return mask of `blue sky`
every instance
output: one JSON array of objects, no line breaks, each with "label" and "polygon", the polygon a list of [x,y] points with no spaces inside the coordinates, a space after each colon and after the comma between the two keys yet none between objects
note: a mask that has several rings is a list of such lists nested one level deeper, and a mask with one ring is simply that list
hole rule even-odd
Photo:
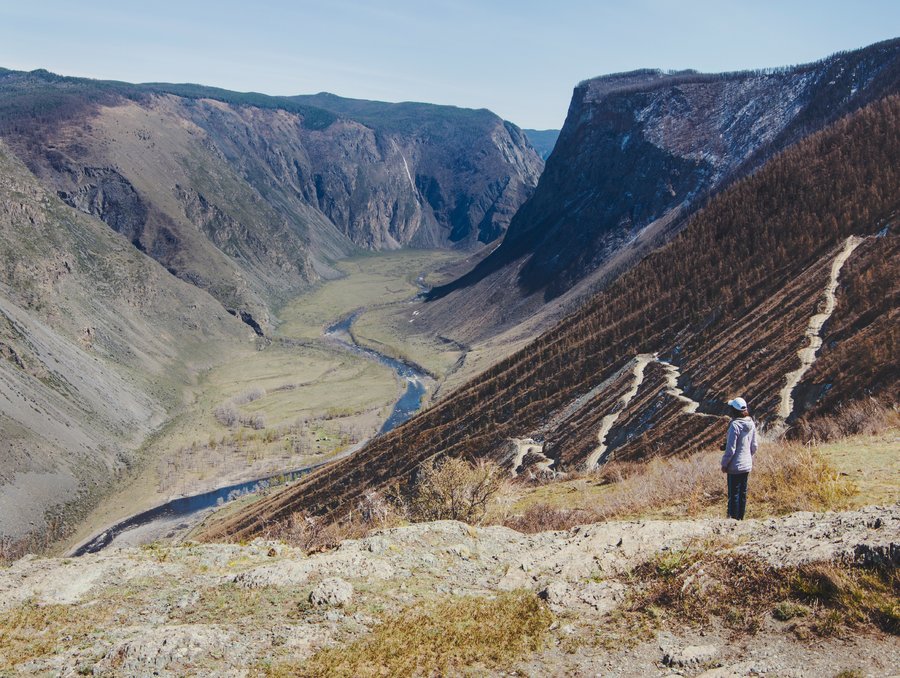
[{"label": "blue sky", "polygon": [[329,91],[345,96],[393,101],[413,100],[488,108],[525,128],[561,127],[573,88],[581,80],[606,73],[649,67],[720,71],[800,63],[900,35],[900,0],[795,1],[629,0],[618,1],[402,0],[233,1],[173,0],[32,0],[28,2],[0,1],[0,67],[28,70],[42,67],[61,74],[131,81],[195,82],[243,91],[289,94]]}]

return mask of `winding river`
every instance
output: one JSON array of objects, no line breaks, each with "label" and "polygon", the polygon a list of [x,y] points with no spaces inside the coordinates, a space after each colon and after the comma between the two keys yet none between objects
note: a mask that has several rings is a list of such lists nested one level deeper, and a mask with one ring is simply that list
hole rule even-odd
[{"label": "winding river", "polygon": [[[237,498],[266,488],[275,483],[289,482],[337,459],[325,462],[261,478],[235,484],[198,494],[175,499],[122,520],[73,550],[70,555],[75,556],[98,552],[114,543],[126,533],[146,535],[146,542],[166,536],[167,532],[182,531],[198,521],[204,512]],[[406,384],[406,388],[380,429],[378,435],[386,433],[408,420],[420,409],[429,377],[421,368],[357,344],[350,331],[353,323],[365,309],[359,309],[326,329],[325,338],[328,343],[348,352],[379,362],[391,368]],[[346,456],[362,446],[364,441],[340,456]]]}]

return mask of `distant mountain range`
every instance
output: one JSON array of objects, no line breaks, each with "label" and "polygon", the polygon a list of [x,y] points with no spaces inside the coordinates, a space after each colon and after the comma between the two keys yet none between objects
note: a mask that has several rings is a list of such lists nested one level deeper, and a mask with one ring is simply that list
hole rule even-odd
[{"label": "distant mountain range", "polygon": [[46,186],[72,207],[98,217],[177,276],[204,289],[261,332],[268,328],[270,307],[317,279],[334,275],[331,262],[354,251],[420,247],[474,248],[501,237],[517,208],[532,192],[544,165],[521,131],[488,111],[422,104],[391,104],[344,99],[328,94],[291,98],[239,93],[196,85],[132,84],[62,77],[41,70],[29,73],[0,70],[0,137]]},{"label": "distant mountain range", "polygon": [[891,41],[805,66],[762,72],[716,75],[645,71],[590,80],[576,88],[568,119],[534,196],[517,213],[502,245],[469,275],[436,293],[429,306],[457,316],[470,331],[485,328],[479,321],[509,315],[515,301],[530,296],[542,302],[568,291],[610,259],[615,262],[592,295],[555,326],[455,390],[420,415],[347,458],[207,529],[206,538],[251,537],[273,521],[299,510],[341,516],[365,490],[405,486],[423,460],[447,455],[471,459],[490,458],[519,473],[530,467],[568,471],[592,467],[611,458],[633,462],[715,446],[725,431],[724,402],[738,394],[744,396],[763,427],[805,439],[855,429],[865,408],[896,406],[900,385],[900,336],[898,331],[900,239],[900,41]]}]

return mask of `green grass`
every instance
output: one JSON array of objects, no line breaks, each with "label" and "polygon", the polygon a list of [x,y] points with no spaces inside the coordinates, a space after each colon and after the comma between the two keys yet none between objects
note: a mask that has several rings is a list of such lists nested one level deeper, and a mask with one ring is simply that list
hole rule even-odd
[{"label": "green grass", "polygon": [[519,659],[542,648],[553,616],[532,591],[505,592],[492,599],[455,597],[423,603],[389,616],[368,635],[351,644],[322,649],[303,663],[285,662],[269,667],[266,674],[273,677],[300,676],[358,677],[363,676],[455,675],[479,669],[484,672],[510,667]]},{"label": "green grass", "polygon": [[461,354],[460,350],[454,345],[441,342],[432,333],[425,331],[418,333],[413,307],[403,305],[383,308],[376,308],[362,314],[353,325],[354,336],[359,343],[391,356],[411,361],[421,366],[437,377],[444,377],[455,365]]},{"label": "green grass", "polygon": [[857,436],[833,442],[819,446],[821,454],[836,470],[854,483],[858,490],[851,500],[851,506],[878,505],[889,505],[900,501],[900,428],[891,427],[876,435],[868,436]]},{"label": "green grass", "polygon": [[329,281],[288,303],[277,312],[281,322],[276,331],[277,336],[295,338],[318,338],[327,326],[357,308],[399,302],[409,299],[419,291],[414,280],[421,274],[461,255],[443,251],[419,251],[415,250],[359,256],[340,262],[336,266],[347,275],[340,279]]}]

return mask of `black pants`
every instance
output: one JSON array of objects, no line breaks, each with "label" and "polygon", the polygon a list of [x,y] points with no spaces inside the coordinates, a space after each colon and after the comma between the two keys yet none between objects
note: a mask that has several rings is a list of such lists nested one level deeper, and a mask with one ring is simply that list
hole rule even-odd
[{"label": "black pants", "polygon": [[728,517],[743,521],[745,511],[747,487],[749,472],[742,473],[727,474],[728,486]]}]

